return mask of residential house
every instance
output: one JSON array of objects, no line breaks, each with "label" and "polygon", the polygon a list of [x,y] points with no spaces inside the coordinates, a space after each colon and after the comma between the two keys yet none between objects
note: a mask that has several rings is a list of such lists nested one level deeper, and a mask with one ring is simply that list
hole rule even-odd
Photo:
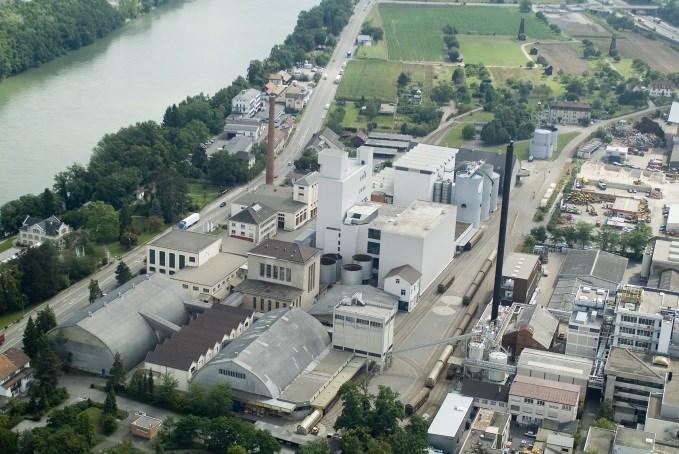
[{"label": "residential house", "polygon": [[554,101],[549,104],[548,115],[548,121],[552,124],[578,124],[585,120],[589,122],[591,118],[591,106],[585,103],[566,101]]},{"label": "residential house", "polygon": [[286,231],[293,231],[299,228],[315,216],[318,202],[318,195],[317,184],[312,181],[308,187],[303,184],[292,186],[283,186],[261,185],[255,191],[247,193],[233,201],[231,205],[231,213],[234,215],[247,207],[259,203],[277,211],[277,227]]},{"label": "residential house", "polygon": [[366,46],[368,47],[372,45],[373,41],[373,39],[371,35],[359,34],[356,39],[356,44],[359,46]]},{"label": "residential house", "polygon": [[649,96],[653,98],[656,97],[666,97],[670,98],[674,96],[676,90],[676,86],[673,81],[669,80],[652,80],[649,85]]},{"label": "residential house", "polygon": [[330,129],[326,127],[314,134],[305,147],[305,150],[311,150],[318,153],[322,150],[329,148],[335,148],[340,150],[344,150],[344,145],[341,141],[339,135]]},{"label": "residential house", "polygon": [[149,440],[154,440],[159,435],[162,424],[162,420],[147,415],[143,413],[137,416],[130,424],[130,433],[135,436]]},{"label": "residential house", "polygon": [[420,287],[421,273],[409,265],[403,265],[393,269],[385,276],[384,283],[384,291],[395,296],[399,299],[399,309],[410,312],[417,304],[420,292]]},{"label": "residential house", "polygon": [[10,398],[15,397],[26,392],[29,384],[32,380],[32,369],[30,366],[30,358],[21,350],[15,348],[11,348],[0,354],[0,397]]},{"label": "residential house", "polygon": [[291,85],[285,94],[285,101],[286,109],[297,112],[301,111],[305,107],[308,102],[312,92],[312,90],[303,85]]},{"label": "residential house", "polygon": [[288,72],[284,70],[280,70],[280,71],[270,74],[268,78],[268,82],[277,85],[287,85],[292,81],[292,76]]},{"label": "residential house", "polygon": [[512,383],[509,393],[509,408],[511,415],[516,416],[516,420],[520,425],[529,426],[539,426],[543,420],[550,420],[560,424],[576,421],[580,391],[580,386],[561,382],[517,375]]},{"label": "residential house", "polygon": [[232,113],[239,114],[247,117],[251,117],[263,106],[263,99],[261,91],[251,88],[243,90],[232,99]]},{"label": "residential house", "polygon": [[296,307],[308,310],[318,296],[320,279],[320,250],[290,242],[269,239],[260,244],[248,253],[248,278],[237,288],[244,296],[242,306],[261,312],[266,312],[280,308]]},{"label": "residential house", "polygon": [[30,216],[26,216],[19,230],[19,244],[26,246],[37,246],[47,241],[51,241],[62,247],[64,238],[71,230],[69,226],[53,215],[45,219]]},{"label": "residential house", "polygon": [[269,207],[258,202],[239,211],[228,219],[229,232],[229,236],[252,242],[258,244],[265,240],[273,237],[277,232],[277,215],[276,211]]}]

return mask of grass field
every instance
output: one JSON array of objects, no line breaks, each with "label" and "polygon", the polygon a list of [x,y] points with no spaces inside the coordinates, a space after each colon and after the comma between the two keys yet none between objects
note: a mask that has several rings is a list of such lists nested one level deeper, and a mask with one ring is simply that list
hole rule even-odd
[{"label": "grass field", "polygon": [[200,183],[189,183],[187,186],[188,196],[191,200],[199,209],[203,207],[208,203],[216,198],[220,194],[221,190],[218,186]]},{"label": "grass field", "polygon": [[528,60],[521,50],[521,46],[520,42],[510,37],[498,36],[468,35],[459,35],[461,50],[465,63],[475,64],[482,63],[487,66],[518,66],[527,64]]},{"label": "grass field", "polygon": [[571,43],[543,43],[535,46],[543,57],[544,56],[548,63],[553,65],[555,74],[560,70],[567,74],[582,75],[583,72],[591,70],[590,66],[587,61],[581,58],[582,51]]},{"label": "grass field", "polygon": [[15,235],[2,240],[0,240],[0,252],[3,252],[7,250],[12,247],[14,242],[17,238],[17,235]]},{"label": "grass field", "polygon": [[[617,43],[617,48],[621,57],[629,59],[639,58],[647,62],[652,69],[664,72],[675,72],[679,71],[679,53],[659,40],[651,40],[639,34],[633,33],[628,33],[618,36]],[[610,38],[602,38],[600,39],[591,39],[595,44],[603,53],[607,53],[610,43]]]},{"label": "grass field", "polygon": [[[345,128],[365,129],[367,126],[367,118],[359,115],[359,111],[354,103],[349,102],[344,105],[345,115],[342,125]],[[377,123],[377,129],[381,131],[394,131],[397,117],[389,115],[378,115],[373,121]],[[333,104],[332,110],[337,107]]]},{"label": "grass field", "polygon": [[[389,59],[405,61],[446,61],[442,31],[444,25],[450,25],[456,28],[460,34],[495,35],[515,36],[522,16],[517,7],[477,6],[436,6],[381,4],[378,9],[384,27]],[[534,15],[530,14],[526,16],[526,34],[529,38],[544,39],[557,37],[546,24],[540,21]]]},{"label": "grass field", "polygon": [[453,147],[461,147],[465,142],[462,136],[462,130],[466,124],[484,123],[493,119],[493,113],[482,111],[481,112],[477,112],[460,119],[458,123],[450,129],[440,144],[444,146]]},{"label": "grass field", "polygon": [[[132,225],[141,233],[139,234],[137,244],[140,245],[145,243],[167,227],[168,226],[163,226],[158,232],[147,232],[143,217],[139,216],[132,216]],[[112,257],[121,256],[129,251],[118,241],[114,241],[105,245]]]},{"label": "grass field", "polygon": [[363,96],[367,99],[375,98],[387,102],[394,102],[397,97],[397,80],[401,72],[408,74],[413,82],[419,82],[423,89],[423,100],[429,101],[434,79],[445,80],[450,80],[452,69],[440,66],[401,63],[375,59],[358,59],[349,61],[339,86],[337,94],[337,99],[360,100]]},{"label": "grass field", "polygon": [[523,68],[489,68],[496,86],[501,86],[505,84],[507,80],[512,79],[532,82],[534,86],[544,84],[551,88],[554,95],[559,96],[564,93],[564,87],[558,80],[558,76],[544,76],[542,70],[538,68],[531,69]]}]

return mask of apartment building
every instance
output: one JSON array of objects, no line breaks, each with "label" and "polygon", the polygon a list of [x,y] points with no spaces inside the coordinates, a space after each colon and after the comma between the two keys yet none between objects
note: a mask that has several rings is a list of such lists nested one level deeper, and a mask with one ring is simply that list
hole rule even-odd
[{"label": "apartment building", "polygon": [[262,93],[258,90],[254,89],[243,90],[232,99],[232,112],[234,113],[252,117],[263,105]]},{"label": "apartment building", "polygon": [[220,252],[222,239],[218,236],[179,230],[173,230],[149,243],[147,247],[146,264],[147,273],[157,272],[163,274],[173,275],[177,272],[187,267],[198,267],[204,264]]},{"label": "apartment building", "polygon": [[580,386],[556,381],[517,375],[510,388],[509,395],[509,408],[511,415],[516,416],[516,420],[520,425],[529,426],[539,426],[545,419],[559,424],[572,422],[577,420],[577,414],[580,391]]},{"label": "apartment building", "polygon": [[591,117],[591,107],[589,104],[567,101],[556,101],[549,104],[548,117],[548,121],[553,124],[577,124],[584,120],[589,121]]},{"label": "apartment building", "polygon": [[255,203],[232,215],[228,220],[229,230],[229,236],[257,244],[276,235],[277,231],[277,212],[273,209],[260,203]]}]

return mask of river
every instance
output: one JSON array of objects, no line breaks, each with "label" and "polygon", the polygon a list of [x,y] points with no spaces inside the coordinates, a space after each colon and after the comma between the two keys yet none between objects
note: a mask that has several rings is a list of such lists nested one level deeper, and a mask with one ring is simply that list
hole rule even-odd
[{"label": "river", "polygon": [[52,185],[54,175],[74,162],[87,163],[93,148],[103,135],[139,121],[151,119],[160,121],[166,107],[190,95],[202,92],[211,94],[228,84],[240,74],[244,75],[250,60],[265,58],[274,44],[282,42],[293,29],[299,12],[317,4],[319,0],[177,0],[125,25],[119,30],[87,47],[4,81],[0,82],[0,205],[25,193],[34,193]]}]

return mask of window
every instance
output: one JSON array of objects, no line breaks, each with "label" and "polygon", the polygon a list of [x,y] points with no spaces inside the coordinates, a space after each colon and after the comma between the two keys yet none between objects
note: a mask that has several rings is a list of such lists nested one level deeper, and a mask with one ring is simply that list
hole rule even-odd
[{"label": "window", "polygon": [[511,405],[510,407],[512,411],[520,411],[520,406],[516,405]]},{"label": "window", "polygon": [[160,251],[159,254],[159,262],[160,266],[165,266],[165,253],[164,251]]},{"label": "window", "polygon": [[406,296],[406,291],[405,289],[401,289],[400,293],[402,297],[403,296]]},{"label": "window", "polygon": [[381,238],[381,231],[376,229],[372,229],[372,228],[368,230],[368,238],[378,240],[382,239]]},{"label": "window", "polygon": [[542,400],[538,400],[537,403],[538,406],[544,406],[545,404],[546,403]]},{"label": "window", "polygon": [[185,260],[186,259],[185,255],[179,255],[179,269],[181,269],[185,268],[186,265]]},{"label": "window", "polygon": [[286,270],[286,281],[289,282],[291,281],[291,270],[292,269],[288,268]]},{"label": "window", "polygon": [[149,263],[151,264],[155,264],[155,252],[157,252],[153,249],[149,249]]},{"label": "window", "polygon": [[244,380],[246,379],[246,375],[243,373],[220,368],[219,370],[219,374],[227,376]]},{"label": "window", "polygon": [[181,286],[185,289],[188,289],[189,288],[188,284],[184,284]]},{"label": "window", "polygon": [[149,271],[154,272],[156,271],[155,267],[151,266],[149,267]]},{"label": "window", "polygon": [[370,254],[380,255],[380,243],[373,242],[369,241],[367,244],[367,252]]},{"label": "window", "polygon": [[266,266],[266,276],[267,278],[271,278],[272,272],[272,266],[268,264]]},{"label": "window", "polygon": [[572,406],[568,405],[562,405],[562,409],[567,411],[571,411],[572,410]]},{"label": "window", "polygon": [[278,266],[273,265],[273,279],[278,279]]},{"label": "window", "polygon": [[199,287],[198,286],[194,286],[192,287],[194,291],[199,291]]},{"label": "window", "polygon": [[203,290],[203,293],[209,293],[210,291],[209,289],[204,287],[202,290]]},{"label": "window", "polygon": [[194,263],[196,262],[196,258],[192,256],[190,258],[189,256],[189,261],[190,263]]},{"label": "window", "polygon": [[166,272],[166,271],[164,268],[159,270],[161,274],[165,274]]},{"label": "window", "polygon": [[277,300],[275,303],[275,308],[278,309],[279,309],[279,303]]},{"label": "window", "polygon": [[260,263],[259,268],[259,273],[260,277],[264,277],[265,273],[265,265],[264,263]]},{"label": "window", "polygon": [[314,263],[309,267],[308,276],[308,284],[307,291],[312,291],[315,287],[315,263]]},{"label": "window", "polygon": [[524,398],[524,403],[531,404],[535,403],[533,402],[535,401],[531,398]]},{"label": "window", "polygon": [[176,267],[175,266],[175,253],[169,253],[169,266],[172,268]]},{"label": "window", "polygon": [[253,309],[256,310],[257,308],[257,298],[255,297],[253,297]]},{"label": "window", "polygon": [[268,305],[268,309],[266,310],[271,311],[272,305],[271,306],[271,301],[269,300],[267,301]]},{"label": "window", "polygon": [[400,279],[398,278],[396,278],[395,281],[396,284],[400,284]]}]

